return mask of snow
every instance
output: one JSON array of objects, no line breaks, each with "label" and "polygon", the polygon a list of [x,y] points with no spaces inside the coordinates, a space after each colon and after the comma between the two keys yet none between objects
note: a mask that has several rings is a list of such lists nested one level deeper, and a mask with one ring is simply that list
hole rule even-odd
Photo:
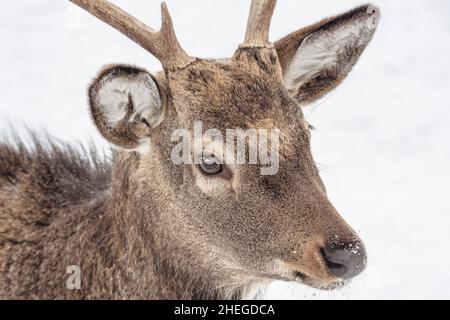
[{"label": "snow", "polygon": [[[278,282],[269,287],[266,298],[279,299],[385,299],[450,298],[450,203],[450,122],[450,2],[445,0],[412,1],[373,0],[381,9],[382,17],[377,34],[350,76],[337,90],[305,111],[310,122],[319,129],[313,134],[313,150],[320,167],[331,199],[343,216],[360,234],[368,249],[369,263],[367,270],[350,285],[337,291],[324,292],[297,285]],[[0,118],[34,127],[44,127],[53,135],[66,140],[87,142],[90,138],[100,146],[107,146],[92,126],[86,107],[86,86],[102,65],[110,63],[124,62],[144,67],[152,71],[160,70],[159,63],[142,49],[112,29],[86,14],[66,1],[36,0],[32,1],[11,1],[3,5],[0,15],[1,60],[0,87]],[[168,0],[180,41],[189,53],[202,57],[229,57],[243,38],[249,2],[241,0],[204,0],[180,1]],[[298,28],[363,3],[355,0],[342,1],[328,0],[305,1],[279,0],[272,26],[271,38],[276,39]],[[157,29],[160,19],[158,1],[116,0],[117,4]]]}]

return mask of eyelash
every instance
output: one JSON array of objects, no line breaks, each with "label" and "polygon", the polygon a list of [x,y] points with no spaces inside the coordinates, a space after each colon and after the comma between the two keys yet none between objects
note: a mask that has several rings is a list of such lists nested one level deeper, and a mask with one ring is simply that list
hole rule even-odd
[{"label": "eyelash", "polygon": [[[204,175],[207,176],[211,177],[216,176],[222,176],[223,174],[228,172],[228,171],[227,167],[222,164],[219,172],[218,173],[210,174],[206,172],[206,171],[202,169],[201,165],[197,165],[198,170]],[[307,122],[309,131],[311,132],[316,130],[316,127],[309,123],[308,124]]]},{"label": "eyelash", "polygon": [[200,173],[206,177],[213,178],[220,178],[227,179],[227,180],[231,179],[233,175],[232,173],[226,165],[222,164],[221,165],[221,171],[215,174],[210,174],[204,171],[199,163],[196,167],[200,172]]}]

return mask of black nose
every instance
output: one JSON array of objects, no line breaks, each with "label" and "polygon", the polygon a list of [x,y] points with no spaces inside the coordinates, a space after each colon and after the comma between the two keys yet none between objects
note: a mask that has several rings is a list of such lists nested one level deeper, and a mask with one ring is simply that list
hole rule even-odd
[{"label": "black nose", "polygon": [[360,240],[356,240],[348,242],[341,242],[334,240],[321,249],[321,253],[331,274],[339,278],[348,279],[355,277],[363,271],[367,262],[367,257],[365,248],[363,244]]}]

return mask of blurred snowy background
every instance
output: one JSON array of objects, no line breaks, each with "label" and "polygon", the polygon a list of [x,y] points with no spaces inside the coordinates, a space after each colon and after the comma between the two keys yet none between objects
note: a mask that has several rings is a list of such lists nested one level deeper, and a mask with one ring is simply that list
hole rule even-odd
[{"label": "blurred snowy background", "polygon": [[[313,149],[332,201],[347,221],[358,231],[368,247],[369,261],[367,271],[346,288],[331,292],[323,292],[287,283],[275,283],[269,287],[265,297],[274,299],[345,299],[450,298],[450,21],[450,2],[446,0],[372,0],[381,7],[382,19],[374,39],[345,83],[320,102],[304,110],[309,120],[318,129],[313,136]],[[15,124],[25,123],[33,128],[46,128],[52,135],[67,140],[88,142],[91,138],[98,146],[106,146],[91,123],[86,106],[86,86],[100,67],[108,63],[123,62],[138,65],[153,71],[161,69],[157,60],[119,33],[66,1],[43,0],[7,1],[0,12],[1,66],[0,77],[0,130],[6,129],[4,118]],[[204,57],[229,57],[243,38],[250,0],[197,0],[183,1],[167,0],[180,41],[189,54]],[[275,40],[301,27],[364,3],[356,0],[319,0],[311,1],[279,0],[271,31],[271,39]],[[115,3],[153,27],[160,28],[159,0],[116,0]]]}]

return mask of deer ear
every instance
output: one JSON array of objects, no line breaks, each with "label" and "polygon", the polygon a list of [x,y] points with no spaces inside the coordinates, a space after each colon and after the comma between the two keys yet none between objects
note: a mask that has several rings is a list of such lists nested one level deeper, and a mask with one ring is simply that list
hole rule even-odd
[{"label": "deer ear", "polygon": [[379,18],[379,9],[373,6],[367,5],[355,9],[342,15],[324,20],[316,24],[293,33],[275,43],[275,47],[282,67],[285,86],[290,94],[302,105],[308,104],[321,97],[333,89],[342,82],[355,64],[374,34]]},{"label": "deer ear", "polygon": [[164,116],[162,100],[157,83],[147,71],[127,66],[118,65],[104,69],[93,82],[89,89],[89,102],[92,116],[95,123],[101,134],[110,142],[125,149],[136,150],[148,144],[151,132],[156,127],[162,122]]}]

